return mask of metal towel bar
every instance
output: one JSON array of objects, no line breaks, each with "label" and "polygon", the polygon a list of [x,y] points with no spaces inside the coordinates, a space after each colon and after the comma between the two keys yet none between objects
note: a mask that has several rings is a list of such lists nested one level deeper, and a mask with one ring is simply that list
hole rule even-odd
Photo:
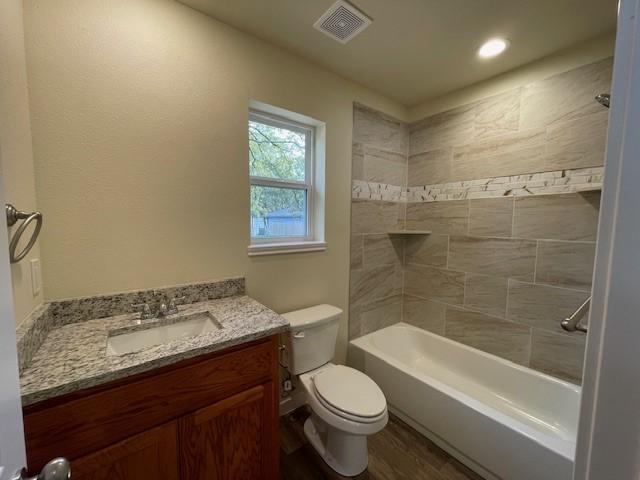
[{"label": "metal towel bar", "polygon": [[[42,227],[43,217],[39,211],[28,213],[20,211],[10,204],[5,205],[7,225],[12,226],[19,220],[24,220],[19,226],[10,241],[9,247],[10,263],[16,263],[25,258],[35,243]],[[16,255],[16,250],[21,238],[28,226],[34,220],[36,220],[36,224],[30,239],[25,248]]]},{"label": "metal towel bar", "polygon": [[570,316],[561,321],[561,325],[564,330],[571,332],[578,331],[586,333],[588,329],[587,326],[583,325],[580,321],[584,316],[588,310],[590,306],[591,296],[588,299],[584,301],[582,305]]}]

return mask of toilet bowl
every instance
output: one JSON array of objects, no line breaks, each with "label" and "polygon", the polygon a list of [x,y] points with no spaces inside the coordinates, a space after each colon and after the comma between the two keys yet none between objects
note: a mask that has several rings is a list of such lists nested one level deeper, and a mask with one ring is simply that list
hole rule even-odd
[{"label": "toilet bowl", "polygon": [[354,476],[363,472],[368,465],[367,436],[381,431],[387,423],[388,417],[386,398],[374,381],[362,372],[346,366],[329,363],[333,356],[341,309],[327,305],[321,305],[289,313],[283,315],[290,323],[290,330],[282,359],[289,372],[297,377],[305,395],[305,400],[313,412],[304,424],[304,432],[310,443],[326,463],[335,471],[344,476]]},{"label": "toilet bowl", "polygon": [[369,377],[354,369],[339,365],[328,364],[298,377],[305,391],[307,402],[313,413],[304,424],[305,435],[324,461],[334,470],[344,476],[354,476],[363,472],[368,465],[367,436],[377,433],[384,428],[388,420],[388,416],[386,400],[381,390]]}]

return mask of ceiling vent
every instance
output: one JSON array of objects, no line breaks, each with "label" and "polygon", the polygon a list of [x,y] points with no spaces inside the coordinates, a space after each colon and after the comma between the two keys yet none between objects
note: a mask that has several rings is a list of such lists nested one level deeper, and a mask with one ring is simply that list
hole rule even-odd
[{"label": "ceiling vent", "polygon": [[373,21],[359,10],[344,0],[338,0],[329,10],[322,15],[314,25],[314,27],[344,45],[369,26]]}]

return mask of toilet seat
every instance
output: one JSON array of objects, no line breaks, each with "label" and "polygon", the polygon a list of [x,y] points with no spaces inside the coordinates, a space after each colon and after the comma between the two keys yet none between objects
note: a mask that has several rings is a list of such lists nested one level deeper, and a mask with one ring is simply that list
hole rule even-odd
[{"label": "toilet seat", "polygon": [[332,406],[320,396],[315,386],[314,378],[327,370],[335,368],[337,365],[329,363],[317,369],[302,374],[297,377],[306,395],[306,401],[312,411],[316,415],[333,428],[351,435],[358,435],[365,436],[377,433],[385,426],[388,420],[388,411],[386,407],[386,400],[381,392],[385,407],[383,412],[378,417],[363,417],[350,415]]},{"label": "toilet seat", "polygon": [[387,407],[385,396],[376,383],[366,375],[359,371],[352,368],[340,365],[333,365],[329,368],[324,369],[313,376],[314,391],[319,402],[331,412],[341,417],[355,422],[366,423],[373,423],[379,421],[382,416],[386,415]]}]

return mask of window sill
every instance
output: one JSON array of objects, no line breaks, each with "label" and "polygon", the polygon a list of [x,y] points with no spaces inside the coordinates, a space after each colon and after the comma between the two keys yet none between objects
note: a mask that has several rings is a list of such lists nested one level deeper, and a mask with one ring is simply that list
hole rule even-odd
[{"label": "window sill", "polygon": [[272,255],[283,254],[325,251],[327,247],[326,241],[301,241],[299,242],[275,243],[253,244],[248,247],[248,256],[254,256]]}]

